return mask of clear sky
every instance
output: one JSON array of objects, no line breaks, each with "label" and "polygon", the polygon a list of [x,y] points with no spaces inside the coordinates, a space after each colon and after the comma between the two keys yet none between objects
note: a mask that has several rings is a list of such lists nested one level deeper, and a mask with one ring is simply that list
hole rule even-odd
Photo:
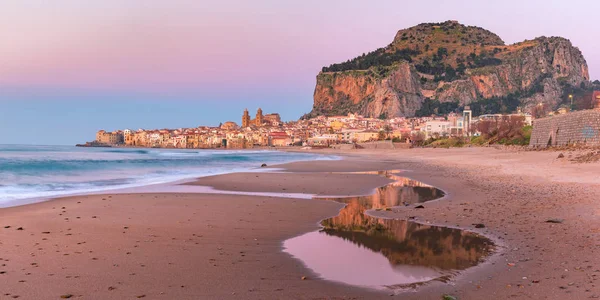
[{"label": "clear sky", "polygon": [[279,112],[285,120],[296,119],[311,109],[315,77],[322,66],[342,61],[389,44],[398,30],[421,23],[457,20],[463,24],[480,26],[498,34],[508,44],[543,35],[566,37],[581,49],[588,62],[592,79],[600,79],[600,55],[598,51],[600,32],[600,1],[517,0],[393,1],[309,0],[296,1],[266,0],[189,0],[112,0],[92,1],[70,0],[19,0],[0,2],[0,143],[71,144],[92,140],[97,129],[194,127],[200,125],[216,125],[229,119],[239,123],[243,109],[247,107],[252,113],[260,106],[265,113]]}]

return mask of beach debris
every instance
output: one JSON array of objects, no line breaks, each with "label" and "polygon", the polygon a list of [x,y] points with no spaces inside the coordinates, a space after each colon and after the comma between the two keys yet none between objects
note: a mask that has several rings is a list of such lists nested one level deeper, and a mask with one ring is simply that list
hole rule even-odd
[{"label": "beach debris", "polygon": [[11,228],[11,226],[4,226],[5,229],[7,229]]},{"label": "beach debris", "polygon": [[305,276],[302,276],[301,279],[302,280],[306,280],[309,279]]},{"label": "beach debris", "polygon": [[550,219],[546,220],[546,223],[555,223],[559,224],[564,222],[564,219],[554,218],[552,219]]},{"label": "beach debris", "polygon": [[415,206],[415,209],[422,209],[426,208],[422,205],[417,205],[419,206]]},{"label": "beach debris", "polygon": [[563,153],[560,153],[557,158],[560,159],[565,157]]},{"label": "beach debris", "polygon": [[447,295],[443,295],[442,298],[444,300],[458,300],[458,298],[454,296],[446,294]]},{"label": "beach debris", "polygon": [[20,231],[24,230],[23,227],[19,227],[15,230],[20,230]]},{"label": "beach debris", "polygon": [[516,266],[515,265],[515,263],[507,263],[507,266],[512,267]]},{"label": "beach debris", "polygon": [[267,165],[268,164],[265,163],[261,164],[261,167],[267,167]]},{"label": "beach debris", "polygon": [[136,296],[136,298],[144,298],[147,296],[145,295],[138,295],[140,296]]},{"label": "beach debris", "polygon": [[471,224],[475,226],[475,228],[485,228],[486,226],[484,224],[480,223],[473,223],[475,224]]},{"label": "beach debris", "polygon": [[42,234],[50,234],[50,232],[49,231],[46,231],[42,232]]},{"label": "beach debris", "polygon": [[587,163],[596,162],[600,160],[600,151],[592,151],[577,156],[570,160],[573,162],[578,163]]},{"label": "beach debris", "polygon": [[66,295],[61,295],[60,298],[65,299],[71,298],[74,296],[71,294],[64,294]]},{"label": "beach debris", "polygon": [[110,286],[108,288],[109,291],[112,291],[116,289],[116,287]]}]

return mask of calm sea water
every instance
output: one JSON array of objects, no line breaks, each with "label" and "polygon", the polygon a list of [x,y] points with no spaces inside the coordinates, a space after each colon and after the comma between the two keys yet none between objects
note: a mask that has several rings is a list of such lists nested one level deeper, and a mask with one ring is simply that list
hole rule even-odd
[{"label": "calm sea water", "polygon": [[20,199],[41,198],[78,193],[97,192],[111,189],[133,187],[174,181],[189,178],[248,170],[258,167],[263,163],[272,164],[315,159],[337,159],[336,157],[303,153],[291,153],[262,150],[257,151],[239,150],[130,149],[124,148],[80,148],[72,146],[38,146],[0,145],[0,207],[20,204]]}]

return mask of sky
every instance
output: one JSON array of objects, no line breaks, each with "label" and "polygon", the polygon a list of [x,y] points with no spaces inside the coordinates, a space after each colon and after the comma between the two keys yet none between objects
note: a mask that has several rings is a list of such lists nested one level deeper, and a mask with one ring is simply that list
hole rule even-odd
[{"label": "sky", "polygon": [[600,79],[600,56],[597,52],[600,1],[515,0],[493,1],[469,0],[437,1],[267,0],[189,0],[112,0],[92,1],[70,0],[21,0],[0,2],[0,144],[72,144],[93,140],[97,130],[195,127],[201,125],[215,125],[232,120],[239,124],[244,107],[254,113],[259,106],[266,113],[279,112],[284,120],[295,120],[312,108],[315,77],[323,66],[346,60],[389,44],[398,30],[422,23],[456,20],[464,24],[482,27],[496,33],[508,44],[541,36],[562,36],[571,40],[583,53],[588,63],[592,79]]}]

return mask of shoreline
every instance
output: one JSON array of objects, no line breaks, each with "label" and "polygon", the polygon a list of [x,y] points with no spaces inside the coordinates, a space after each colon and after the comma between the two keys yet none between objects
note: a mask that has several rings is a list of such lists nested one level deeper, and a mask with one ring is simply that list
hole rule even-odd
[{"label": "shoreline", "polygon": [[[415,215],[423,224],[457,228],[478,233],[490,238],[501,247],[485,262],[461,272],[451,284],[432,282],[400,295],[404,299],[438,299],[446,293],[464,299],[476,299],[494,296],[501,299],[510,297],[543,299],[588,297],[600,294],[592,265],[597,265],[598,237],[600,208],[591,202],[599,193],[599,184],[589,185],[595,165],[575,166],[544,162],[554,155],[517,154],[505,151],[457,150],[439,150],[422,151],[326,151],[349,157],[343,161],[308,161],[275,166],[300,175],[278,174],[277,178],[258,178],[255,188],[266,192],[297,191],[324,194],[351,186],[367,190],[376,188],[381,182],[360,183],[368,177],[342,180],[357,183],[338,186],[313,183],[299,177],[321,169],[332,178],[319,178],[320,183],[336,181],[334,173],[352,170],[371,171],[385,166],[389,169],[411,169],[405,176],[441,188],[447,193],[443,198],[425,203],[425,208],[417,211],[396,207],[389,211],[369,211],[369,215],[378,218],[408,218]],[[30,263],[18,253],[35,253],[38,260],[47,263],[50,252],[42,254],[33,247],[44,247],[39,233],[26,233],[34,228],[49,228],[68,223],[62,232],[77,231],[80,236],[92,232],[110,237],[123,248],[136,241],[121,237],[127,230],[112,228],[116,224],[139,222],[135,227],[145,228],[159,237],[198,232],[190,238],[195,240],[199,234],[211,240],[193,252],[179,252],[163,246],[150,247],[143,256],[164,255],[164,250],[177,257],[178,270],[161,270],[185,282],[187,277],[172,272],[195,274],[185,264],[198,265],[202,259],[184,260],[198,255],[233,265],[218,270],[198,268],[210,272],[204,275],[206,283],[187,282],[184,288],[164,287],[162,293],[184,299],[198,298],[297,298],[332,297],[368,299],[389,298],[389,294],[317,279],[302,263],[282,252],[283,241],[318,229],[319,222],[339,212],[341,204],[321,201],[238,195],[200,194],[150,194],[124,195],[113,194],[80,196],[33,204],[27,207],[0,208],[4,221],[27,223],[23,231],[1,229],[3,258],[8,260],[7,267],[13,269],[2,275],[12,279],[0,292],[26,297],[25,285],[16,279],[31,280],[12,266],[16,262],[24,271]],[[234,173],[200,178],[198,182],[212,180],[228,190],[244,189],[240,184],[270,173]],[[101,295],[107,299],[132,298],[136,293],[127,293],[107,278],[94,281],[119,288],[68,292],[74,295]],[[236,269],[238,253],[250,254],[234,242],[260,233],[255,246],[263,250],[253,253],[254,263],[242,261],[250,265]],[[128,290],[147,289],[145,297],[161,299],[161,291],[155,290],[141,281],[119,275]],[[52,292],[70,285],[68,277],[45,288]],[[58,245],[70,245],[68,236],[54,237],[54,230],[42,237],[59,239]],[[536,166],[545,172],[534,177],[526,170],[527,164]],[[231,286],[217,280],[223,276],[242,282],[239,286]],[[267,264],[277,262],[282,268],[277,272],[261,263],[268,256]],[[572,253],[574,248],[580,255],[565,263],[563,252]],[[584,170],[579,176],[555,176],[565,171]],[[92,214],[106,220],[101,229],[90,225],[97,220]],[[218,254],[226,248],[236,259],[227,260]],[[257,272],[261,274],[250,279],[234,272]],[[58,204],[68,207],[63,216],[55,216]],[[473,159],[467,163],[454,157],[472,153]],[[565,219],[563,224],[544,223],[551,217]],[[79,272],[86,273],[90,262],[82,261],[83,267],[74,267]],[[33,282],[44,286],[48,276],[38,276]],[[109,252],[105,257],[127,261],[123,256]],[[495,171],[489,174],[479,172],[472,165]],[[236,221],[236,225],[214,217],[221,215]],[[568,242],[552,242],[567,234],[571,237]],[[572,200],[567,195],[577,189],[580,197]],[[203,216],[213,226],[207,228],[201,220],[196,214]],[[67,225],[84,219],[83,228]],[[486,228],[475,229],[472,223],[484,223]],[[74,268],[73,261],[63,260],[64,266]],[[515,160],[528,162],[523,166],[515,167]],[[103,252],[99,243],[89,250]],[[73,219],[72,206],[81,219]],[[175,206],[191,207],[188,213]],[[21,252],[16,252],[10,247],[18,244]],[[560,209],[559,203],[571,205],[566,209]],[[159,269],[143,271],[150,276]],[[168,218],[176,218],[180,223],[172,223]],[[191,222],[201,222],[191,227],[185,225]],[[592,209],[583,210],[583,205],[591,205]],[[127,270],[136,269],[135,265],[127,265]],[[221,287],[216,291],[208,282]],[[573,185],[588,185],[583,190]],[[87,274],[91,279],[100,275]],[[48,216],[41,223],[40,216]]]},{"label": "shoreline", "polygon": [[[214,173],[209,173],[190,175],[173,175],[162,177],[151,178],[152,182],[138,182],[119,185],[99,187],[94,187],[84,190],[75,190],[62,192],[60,191],[43,191],[42,194],[55,193],[51,195],[47,195],[10,199],[0,203],[0,209],[38,203],[60,198],[91,195],[98,195],[114,193],[138,193],[142,192],[146,189],[152,189],[164,187],[175,186],[186,182],[193,181],[198,178],[222,175],[231,173],[246,172],[263,172],[268,170],[261,167],[260,163],[255,166],[241,168],[237,168]],[[224,150],[237,152],[239,151],[276,152],[284,153],[288,152],[276,149],[222,149]],[[335,158],[317,158],[312,160],[339,160],[343,157],[337,157]],[[176,149],[164,148],[166,150],[193,150],[201,150],[213,150],[211,149]],[[130,148],[141,148],[150,150],[163,149],[163,148],[154,148],[132,147]],[[291,160],[285,163],[306,161],[310,159],[304,159],[302,160]],[[312,155],[326,157],[327,154],[312,153]],[[124,147],[115,147],[118,148],[126,148]],[[206,192],[211,193],[211,191]]]},{"label": "shoreline", "polygon": [[[133,200],[137,202],[136,209],[141,208],[144,211],[144,207],[148,208],[149,203],[145,203],[141,205],[140,201],[144,198],[153,202],[157,199],[164,198],[159,201],[165,201],[172,205],[177,205],[179,198],[187,198],[184,207],[192,206],[192,203],[188,200],[200,198],[207,201],[211,201],[211,199],[218,199],[220,204],[226,201],[228,205],[243,200],[243,204],[239,204],[249,208],[255,204],[259,206],[267,201],[274,205],[297,204],[312,212],[304,215],[304,219],[309,218],[314,220],[310,222],[288,222],[291,228],[286,230],[292,230],[293,234],[289,234],[274,239],[270,244],[276,248],[276,251],[269,251],[273,254],[284,259],[283,264],[287,265],[286,269],[292,269],[296,272],[300,271],[301,276],[293,276],[294,280],[306,284],[306,282],[300,278],[307,275],[312,279],[316,278],[315,274],[301,266],[302,264],[297,262],[282,251],[282,244],[285,239],[317,229],[320,218],[323,218],[335,211],[339,210],[340,205],[336,203],[327,203],[323,202],[316,205],[312,201],[304,199],[281,199],[270,197],[263,197],[239,195],[215,194],[203,194],[161,193],[157,194],[147,193],[142,194],[108,194],[66,197],[53,199],[49,201],[27,205],[0,209],[0,211],[7,217],[2,220],[11,224],[11,220],[18,223],[15,225],[9,225],[11,228],[4,228],[4,231],[0,230],[0,234],[6,234],[8,229],[13,233],[21,233],[29,231],[38,226],[40,226],[35,219],[37,219],[40,213],[46,213],[57,210],[62,205],[63,210],[59,212],[60,220],[65,215],[70,212],[71,207],[94,201],[94,202],[107,201],[109,203],[115,201],[121,206]],[[121,287],[116,284],[122,284],[122,281],[107,287],[108,291],[96,290],[91,294],[95,297],[100,293],[104,299],[116,299],[140,297],[160,298],[160,295],[168,294],[179,299],[212,298],[218,299],[227,298],[240,298],[239,294],[243,298],[254,298],[261,299],[265,296],[261,294],[250,297],[246,297],[248,292],[254,291],[254,288],[250,288],[246,291],[234,292],[223,294],[216,296],[204,292],[197,294],[200,290],[205,291],[205,288],[198,290],[192,291],[192,294],[182,294],[180,289],[176,289],[171,285],[166,287],[167,292],[161,291],[150,295],[151,291],[147,293],[124,294],[121,292]],[[4,287],[0,288],[0,292],[5,296],[32,297],[39,297],[40,289],[24,290],[19,289],[19,284],[13,284],[12,280]],[[281,291],[291,289],[291,292],[296,295],[295,297],[303,298],[305,292],[303,288],[294,284],[290,286],[284,281],[284,288],[277,288],[272,291],[276,292],[271,297],[279,297]],[[19,266],[27,266],[29,264],[18,261],[27,258],[22,256],[17,252],[3,250],[3,260],[1,263],[5,261],[14,263],[16,261]],[[77,220],[84,220],[83,213],[94,214],[90,217],[95,220],[102,219],[100,207],[96,206],[89,211],[89,208],[84,210],[84,212],[79,211],[75,212]],[[38,281],[44,290],[53,291],[57,288],[65,288],[66,282],[54,283],[50,286],[48,286],[41,275],[42,282]],[[346,294],[349,287],[345,285],[336,284],[333,288],[336,294]],[[74,297],[85,296],[87,291],[77,291],[77,289],[67,288],[68,293],[61,295],[74,295]],[[317,280],[309,280],[309,285],[314,284],[321,286],[328,290],[332,290],[328,282]],[[372,292],[362,290],[361,288],[352,287],[353,292],[349,292],[353,295],[370,295]],[[281,207],[282,210],[286,209],[289,211],[286,215],[292,220],[297,212],[293,207]],[[8,271],[1,271],[3,276],[10,275],[19,277],[17,269],[8,269]],[[76,278],[76,279],[96,276],[88,273],[83,275],[68,275],[64,278],[71,279]],[[164,249],[156,249],[143,254],[153,256],[158,254],[163,255]],[[10,234],[7,234],[8,237],[6,242],[0,244],[0,248],[4,248],[8,245],[13,244]],[[131,217],[120,216],[120,217],[109,222],[109,224],[116,221],[122,222],[126,219],[131,220]],[[50,230],[46,234],[50,235],[54,234],[53,226],[41,226],[46,230]],[[101,250],[100,245],[95,245],[89,253],[96,253]],[[80,229],[80,234],[86,231],[94,231],[93,227],[85,227]],[[273,281],[275,285],[281,284],[281,276],[276,276]],[[122,227],[126,229],[123,233],[128,232],[133,226],[129,225],[129,221],[125,221],[128,226]],[[76,267],[82,272],[87,272],[88,268],[84,262],[84,268]],[[35,262],[30,264],[36,268],[40,267],[42,263]],[[180,260],[188,256],[175,255],[169,257],[182,257],[174,260]],[[217,240],[223,239],[223,235],[218,235],[216,242],[221,245],[221,242]],[[29,271],[23,275],[28,276],[34,275],[34,271]],[[11,231],[17,226],[24,229],[21,231]],[[63,219],[68,223],[74,221],[68,217]],[[188,282],[180,287],[183,288],[194,283]],[[31,214],[35,216],[34,220],[27,221],[28,217],[32,217]],[[101,258],[91,257],[93,261],[103,260]],[[10,263],[5,263],[5,270],[12,264]],[[198,235],[191,234],[194,236],[206,237],[206,234]],[[318,207],[325,207],[329,209],[323,211]],[[31,237],[22,235],[19,237],[27,239]],[[74,252],[80,255],[85,255],[85,252]],[[52,267],[50,272],[54,272],[58,268]],[[76,244],[91,243],[88,241],[84,241]],[[19,280],[18,283],[24,283],[29,281]],[[51,261],[44,260],[45,265]],[[54,276],[54,273],[49,273],[48,276]],[[109,279],[102,279],[101,282],[105,282]],[[72,228],[68,228],[66,232],[70,232]],[[216,247],[220,251],[224,247]],[[86,219],[91,221],[89,214]],[[223,209],[218,209],[222,215]],[[143,288],[152,290],[149,286]],[[90,287],[89,283],[83,286]],[[116,256],[111,254],[104,254],[110,256]],[[23,242],[20,238],[19,245]],[[261,265],[260,264],[252,268],[253,269]],[[12,237],[18,238],[17,234]],[[224,211],[230,211],[230,209],[225,209]],[[241,251],[238,253],[245,253],[245,251]],[[179,277],[180,281],[185,279]],[[63,229],[58,232],[65,232]],[[37,250],[44,250],[42,247]],[[68,257],[73,255],[65,254]],[[373,187],[368,187],[369,191]],[[43,237],[46,232],[42,232]],[[316,290],[321,290],[324,288],[319,288]],[[160,214],[164,213],[161,209]],[[27,268],[20,269],[25,271]],[[60,294],[56,291],[55,295]],[[254,223],[260,223],[258,220]],[[32,237],[37,234],[31,234]],[[158,237],[153,234],[152,237]],[[321,294],[318,292],[315,296]],[[72,233],[67,234],[69,237]],[[90,295],[88,290],[87,296]],[[254,175],[256,173],[248,173]],[[143,223],[147,223],[144,219]],[[261,239],[253,239],[256,241]],[[257,241],[256,245],[260,245]],[[106,232],[101,235],[106,235]],[[114,231],[112,234],[114,238]],[[38,242],[36,245],[42,243]],[[231,287],[235,290],[238,289]],[[320,213],[322,217],[319,217]],[[157,272],[151,272],[157,274]],[[131,252],[125,253],[130,254]]]}]

